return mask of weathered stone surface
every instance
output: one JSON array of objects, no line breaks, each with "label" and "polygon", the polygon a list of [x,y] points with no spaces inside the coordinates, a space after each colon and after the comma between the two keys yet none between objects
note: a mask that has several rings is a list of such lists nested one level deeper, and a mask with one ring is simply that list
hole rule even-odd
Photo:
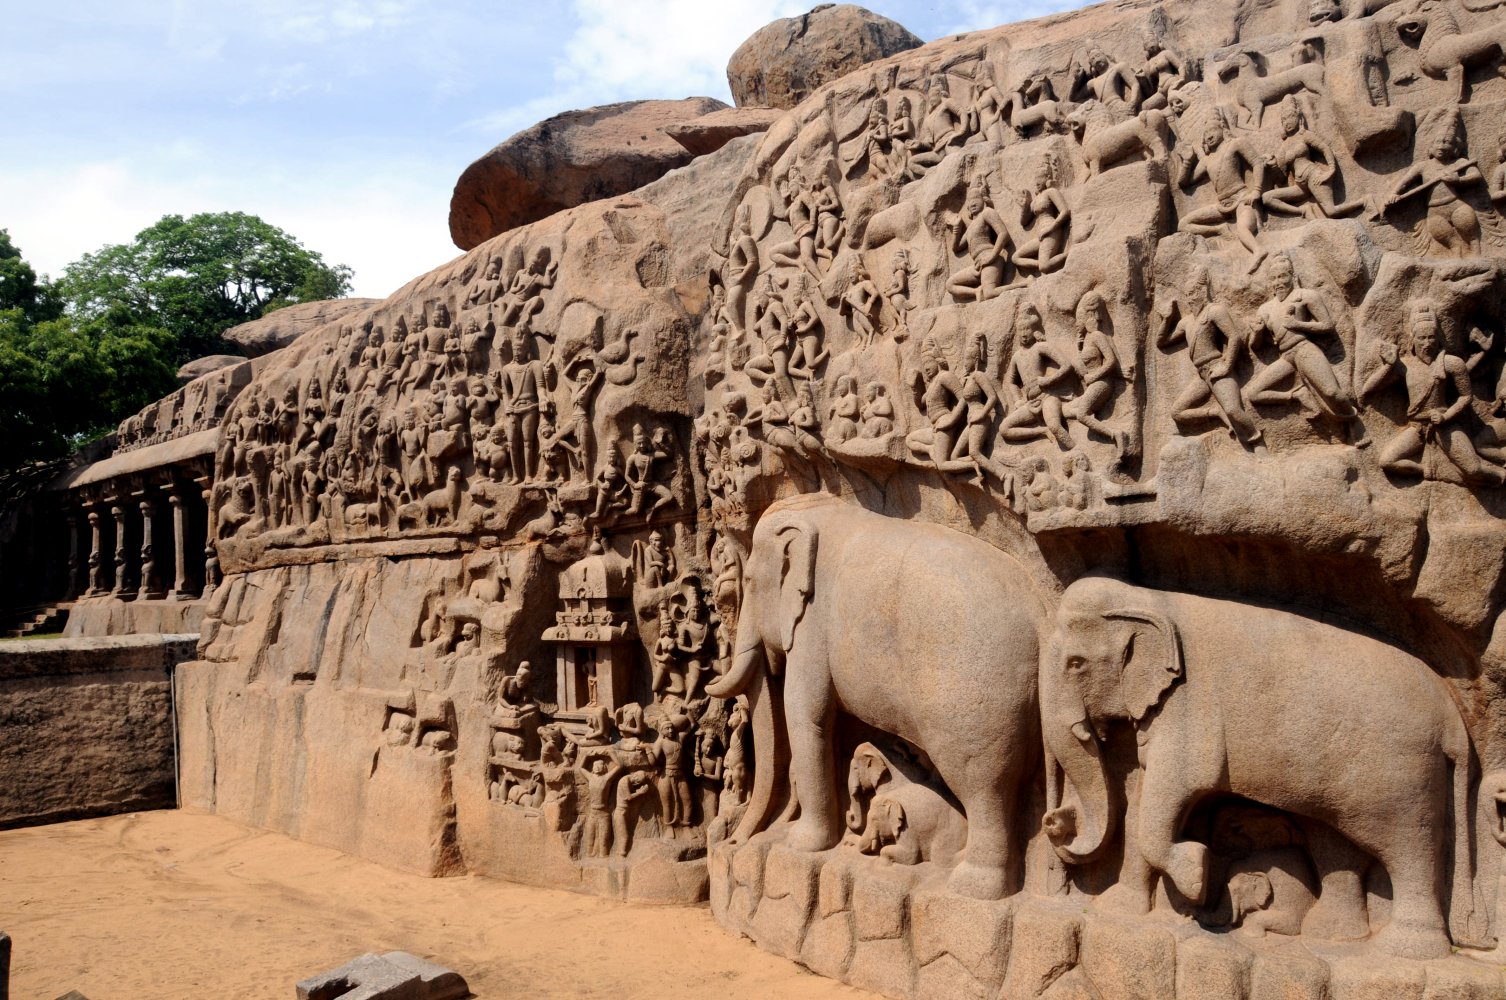
[{"label": "weathered stone surface", "polygon": [[457,1000],[470,995],[466,982],[458,973],[405,952],[394,951],[379,955],[369,952],[336,969],[301,981],[296,986],[297,1000]]},{"label": "weathered stone surface", "polygon": [[0,828],[32,825],[175,805],[171,675],[177,665],[193,657],[197,635],[141,635],[107,638],[0,641],[0,738],[9,749],[0,762]]},{"label": "weathered stone surface", "polygon": [[716,151],[735,138],[767,131],[784,113],[778,108],[726,108],[689,121],[663,126],[663,132],[695,156],[699,157]]},{"label": "weathered stone surface", "polygon": [[204,375],[246,363],[246,357],[238,355],[220,354],[202,357],[189,362],[180,367],[177,373],[178,380],[186,384]]},{"label": "weathered stone surface", "polygon": [[735,103],[741,107],[793,108],[820,87],[868,63],[921,46],[924,42],[898,23],[852,4],[820,4],[804,15],[774,21],[754,33],[732,55],[726,72]]},{"label": "weathered stone surface", "polygon": [[452,241],[463,250],[471,250],[492,237],[575,206],[632,191],[687,163],[695,154],[666,134],[665,127],[687,123],[727,108],[722,102],[704,96],[678,100],[633,101],[562,113],[515,134],[473,163],[459,177],[452,196],[449,219]]},{"label": "weathered stone surface", "polygon": [[246,357],[257,358],[288,346],[305,333],[327,324],[345,318],[376,305],[381,300],[362,298],[347,298],[294,304],[273,311],[259,319],[230,328],[221,335],[224,340],[235,347]]},{"label": "weathered stone surface", "polygon": [[[228,576],[206,611],[200,664],[181,672],[185,796],[221,813],[427,873],[474,872],[635,899],[713,896],[719,920],[767,948],[906,1000],[922,991],[1033,997],[1376,996],[1459,989],[1445,956],[1495,946],[1506,789],[1506,669],[1500,489],[1506,485],[1506,171],[1498,161],[1502,5],[1126,2],[945,40],[829,82],[774,123],[634,192],[577,205],[489,240],[361,314],[326,326],[264,361],[229,407],[204,464],[171,477],[210,484],[213,550]],[[112,521],[89,545],[91,576],[149,577],[151,532],[127,510],[139,467],[105,466],[67,487]]]}]

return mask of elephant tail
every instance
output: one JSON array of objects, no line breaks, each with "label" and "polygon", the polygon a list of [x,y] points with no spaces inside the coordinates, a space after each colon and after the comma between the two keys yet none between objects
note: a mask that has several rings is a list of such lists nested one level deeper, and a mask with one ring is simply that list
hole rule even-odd
[{"label": "elephant tail", "polygon": [[1474,881],[1478,834],[1483,834],[1482,825],[1473,822],[1473,790],[1470,741],[1462,720],[1455,711],[1450,729],[1445,733],[1443,749],[1452,766],[1453,838],[1451,893],[1449,920],[1450,935],[1456,946],[1489,947],[1489,911],[1485,900],[1476,898]]}]

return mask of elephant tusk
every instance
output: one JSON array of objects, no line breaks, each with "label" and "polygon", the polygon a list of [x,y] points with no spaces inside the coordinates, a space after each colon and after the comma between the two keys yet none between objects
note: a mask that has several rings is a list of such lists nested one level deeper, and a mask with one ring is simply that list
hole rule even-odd
[{"label": "elephant tusk", "polygon": [[1073,724],[1070,728],[1071,733],[1076,739],[1085,744],[1090,744],[1095,741],[1094,735],[1088,726],[1084,721],[1080,721]]}]

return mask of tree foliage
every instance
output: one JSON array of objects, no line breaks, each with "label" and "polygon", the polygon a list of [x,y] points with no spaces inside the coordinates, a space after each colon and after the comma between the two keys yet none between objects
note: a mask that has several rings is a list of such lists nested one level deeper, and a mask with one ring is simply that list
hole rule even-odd
[{"label": "tree foliage", "polygon": [[303,248],[291,235],[251,214],[232,212],[166,216],[140,233],[128,244],[107,246],[67,267],[56,288],[72,315],[86,321],[97,320],[114,310],[125,309],[137,324],[163,327],[175,341],[171,360],[178,364],[208,354],[225,352],[219,335],[229,327],[252,320],[281,305],[348,295],[353,271],[347,266],[326,264],[320,254]]}]

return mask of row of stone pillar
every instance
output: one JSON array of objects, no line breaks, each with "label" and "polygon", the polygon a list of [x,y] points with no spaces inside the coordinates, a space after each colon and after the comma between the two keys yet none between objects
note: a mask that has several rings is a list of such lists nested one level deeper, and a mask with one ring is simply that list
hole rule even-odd
[{"label": "row of stone pillar", "polygon": [[[166,554],[159,552],[158,543],[169,538],[167,531],[158,531],[160,519],[168,514],[156,496],[147,495],[111,498],[87,505],[66,515],[70,540],[68,596],[100,597],[108,595],[123,599],[188,601],[211,596],[218,581],[218,567],[212,542],[213,531],[207,514],[211,491],[177,483],[167,491],[166,499],[171,518],[171,588],[165,587]],[[190,503],[195,493],[201,496],[206,510],[203,549],[189,540]],[[88,523],[90,540],[88,557],[81,563],[79,523],[81,513]],[[87,565],[87,580],[81,580],[81,570]],[[113,541],[113,552],[104,551],[108,541]]]}]

